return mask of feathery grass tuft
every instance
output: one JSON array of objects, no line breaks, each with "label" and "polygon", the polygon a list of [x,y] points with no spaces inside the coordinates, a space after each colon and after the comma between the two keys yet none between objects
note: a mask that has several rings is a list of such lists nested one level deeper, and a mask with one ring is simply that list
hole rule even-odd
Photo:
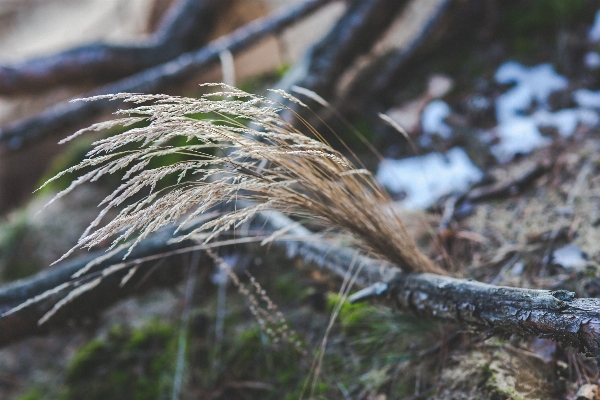
[{"label": "feathery grass tuft", "polygon": [[[222,84],[209,84],[221,90],[195,99],[160,95],[126,94],[98,96],[82,100],[91,101],[102,98],[120,99],[137,105],[132,109],[119,111],[123,118],[93,125],[70,136],[65,142],[85,132],[146,121],[147,126],[133,128],[117,135],[98,140],[82,162],[52,178],[46,184],[65,174],[82,170],[87,171],[54,198],[62,197],[79,185],[119,171],[124,173],[123,183],[99,204],[104,207],[66,257],[76,248],[89,248],[113,236],[112,248],[134,237],[130,249],[143,239],[163,226],[174,222],[181,227],[196,217],[223,203],[236,203],[235,209],[203,223],[201,227],[181,238],[200,237],[206,242],[250,220],[257,212],[275,210],[300,218],[310,218],[325,227],[351,235],[357,247],[366,253],[394,263],[406,271],[444,273],[441,269],[423,255],[390,205],[389,197],[382,192],[369,171],[356,167],[348,158],[331,148],[317,132],[301,120],[314,137],[306,136],[279,115],[284,110],[293,111],[281,103]],[[172,154],[185,155],[185,160],[154,168],[149,167],[151,160]],[[102,226],[101,221],[108,211],[118,207],[123,207],[115,218]],[[283,91],[273,91],[293,103],[306,107],[300,100]],[[168,144],[175,137],[186,137],[187,145],[176,147]],[[160,187],[161,180],[177,175],[176,184]]]}]

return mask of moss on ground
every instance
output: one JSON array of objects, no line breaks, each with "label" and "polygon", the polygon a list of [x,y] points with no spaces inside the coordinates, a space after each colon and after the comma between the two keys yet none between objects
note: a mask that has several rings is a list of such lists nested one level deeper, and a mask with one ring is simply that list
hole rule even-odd
[{"label": "moss on ground", "polygon": [[33,233],[26,212],[18,212],[13,215],[11,219],[0,226],[0,280],[5,281],[10,281],[23,278],[42,270],[43,264],[36,253],[35,241],[27,240]]},{"label": "moss on ground", "polygon": [[141,400],[167,398],[170,393],[174,367],[176,347],[176,336],[172,327],[165,323],[154,321],[142,329],[130,330],[119,325],[113,326],[106,339],[94,339],[80,349],[73,359],[67,373],[66,384],[62,400],[81,399]]},{"label": "moss on ground", "polygon": [[37,388],[34,388],[29,390],[24,394],[16,398],[15,400],[46,400],[47,398],[41,390]]}]

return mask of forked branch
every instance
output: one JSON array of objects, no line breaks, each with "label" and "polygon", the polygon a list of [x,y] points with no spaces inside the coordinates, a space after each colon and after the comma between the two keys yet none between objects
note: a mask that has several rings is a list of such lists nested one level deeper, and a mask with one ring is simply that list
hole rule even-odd
[{"label": "forked branch", "polygon": [[330,100],[340,79],[345,71],[350,68],[358,57],[368,52],[390,25],[397,13],[409,1],[403,0],[364,0],[352,3],[336,23],[329,33],[307,51],[302,60],[297,63],[278,85],[278,88],[289,91],[293,85],[304,87],[317,93],[326,99]]}]

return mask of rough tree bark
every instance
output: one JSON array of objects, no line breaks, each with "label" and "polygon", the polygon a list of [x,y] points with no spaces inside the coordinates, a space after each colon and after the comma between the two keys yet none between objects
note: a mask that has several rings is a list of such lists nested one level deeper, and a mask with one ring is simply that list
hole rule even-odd
[{"label": "rough tree bark", "polygon": [[[369,297],[380,297],[391,307],[423,317],[433,318],[452,322],[478,332],[501,335],[533,335],[562,342],[591,357],[596,357],[600,362],[600,298],[576,298],[574,293],[562,290],[554,291],[505,287],[486,284],[468,279],[460,279],[429,274],[416,274],[404,273],[394,266],[370,258],[357,256],[355,251],[345,248],[333,248],[319,241],[291,241],[287,246],[289,255],[296,255],[322,266],[341,277],[347,276],[349,268],[353,267],[357,274],[357,283],[364,287],[375,286],[365,292],[365,296],[358,295],[353,298],[359,300]],[[272,213],[263,217],[272,229],[284,229],[294,222],[284,215]],[[305,227],[296,226],[286,232],[291,236],[310,238],[311,234]]]},{"label": "rough tree bark", "polygon": [[[284,229],[293,240],[279,239],[276,243],[285,246],[290,257],[300,256],[309,264],[317,265],[342,278],[353,273],[357,274],[356,285],[368,289],[353,295],[355,301],[378,297],[391,307],[423,317],[449,321],[478,332],[500,335],[534,335],[562,342],[591,357],[600,357],[600,299],[574,299],[574,293],[563,291],[536,290],[496,286],[465,279],[460,279],[429,274],[415,274],[403,273],[396,267],[381,261],[359,255],[353,249],[331,246],[284,215],[276,212],[269,212],[258,215],[256,222],[264,229],[275,230]],[[103,282],[69,304],[52,318],[49,323],[39,327],[37,321],[74,287],[68,287],[41,301],[30,305],[12,314],[0,316],[0,346],[28,336],[45,332],[69,319],[97,313],[118,299],[133,294],[140,275],[125,288],[119,290],[119,283],[128,270],[124,269],[117,273],[108,275]],[[0,288],[0,311],[5,312],[12,307],[72,280],[71,275],[88,263],[91,257],[63,263],[48,272]],[[167,239],[173,234],[173,229],[166,229],[143,241],[134,252],[131,259],[150,257],[185,247],[190,243],[168,244]],[[82,276],[82,283],[99,276],[106,267],[122,262],[122,252],[106,259]],[[145,286],[164,284],[164,278],[145,280]],[[184,277],[180,274],[175,274],[180,280]]]}]

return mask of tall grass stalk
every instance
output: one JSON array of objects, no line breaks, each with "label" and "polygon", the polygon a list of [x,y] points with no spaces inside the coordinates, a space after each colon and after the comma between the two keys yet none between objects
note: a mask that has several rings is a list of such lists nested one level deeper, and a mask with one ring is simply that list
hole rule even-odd
[{"label": "tall grass stalk", "polygon": [[[85,182],[93,182],[108,174],[123,173],[122,184],[100,203],[103,208],[72,249],[60,259],[66,258],[76,248],[90,248],[112,237],[111,249],[131,239],[130,250],[142,240],[165,225],[173,223],[183,227],[199,215],[212,211],[219,205],[231,203],[235,206],[178,239],[196,238],[206,243],[252,219],[256,213],[267,210],[276,210],[302,220],[307,219],[351,239],[353,245],[364,253],[392,262],[406,271],[444,273],[441,269],[422,254],[391,206],[388,196],[380,189],[371,173],[363,168],[358,168],[344,155],[330,147],[323,137],[284,104],[222,84],[208,84],[219,90],[196,99],[171,96],[121,93],[82,99],[88,101],[105,98],[133,103],[134,108],[117,112],[122,117],[111,121],[98,123],[75,133],[62,142],[68,141],[88,131],[96,131],[143,122],[145,126],[132,128],[122,133],[95,141],[85,160],[49,180],[46,184],[66,174],[84,172],[52,200],[60,198]],[[184,160],[157,167],[150,167],[151,161],[175,154],[183,156]],[[309,134],[305,134],[279,115],[284,109],[296,116]],[[300,100],[285,92],[272,90],[285,99],[302,107],[306,107]],[[169,143],[177,137],[186,137],[187,145],[175,147]],[[120,208],[118,215],[108,222],[102,221],[111,209]],[[174,175],[177,183],[160,187],[162,181]]]}]

